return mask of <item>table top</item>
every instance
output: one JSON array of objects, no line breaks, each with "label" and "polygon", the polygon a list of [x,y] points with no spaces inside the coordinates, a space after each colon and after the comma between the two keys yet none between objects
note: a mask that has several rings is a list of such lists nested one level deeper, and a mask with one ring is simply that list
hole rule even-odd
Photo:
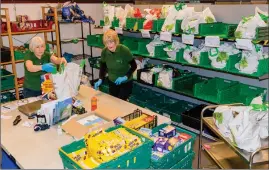
[{"label": "table top", "polygon": [[[15,110],[8,113],[3,114],[6,116],[13,116],[9,119],[1,119],[1,145],[4,150],[15,158],[17,164],[20,168],[29,169],[63,169],[63,165],[60,157],[58,152],[59,148],[70,143],[74,141],[73,137],[70,136],[64,133],[58,136],[57,129],[57,125],[52,127],[47,130],[39,132],[34,132],[33,127],[30,128],[22,126],[23,122],[26,121],[36,123],[35,119],[31,120],[17,110]],[[132,112],[138,108],[147,113],[153,115],[157,115],[155,113],[114,97],[93,89],[89,87],[85,86],[81,86],[77,99],[82,101],[86,110],[90,111],[91,102],[91,97],[96,96],[97,98],[97,111],[105,114],[108,118],[112,119],[119,116],[124,116]],[[171,123],[171,119],[157,114],[158,118],[158,124],[167,123]],[[17,115],[21,115],[22,121],[17,125],[13,127],[13,121]]]}]

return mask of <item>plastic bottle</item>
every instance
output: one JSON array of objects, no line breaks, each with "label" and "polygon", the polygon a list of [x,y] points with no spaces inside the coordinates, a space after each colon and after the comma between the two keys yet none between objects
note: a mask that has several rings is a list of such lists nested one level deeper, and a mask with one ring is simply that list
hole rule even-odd
[{"label": "plastic bottle", "polygon": [[91,98],[91,111],[93,111],[97,109],[97,98],[95,96]]}]

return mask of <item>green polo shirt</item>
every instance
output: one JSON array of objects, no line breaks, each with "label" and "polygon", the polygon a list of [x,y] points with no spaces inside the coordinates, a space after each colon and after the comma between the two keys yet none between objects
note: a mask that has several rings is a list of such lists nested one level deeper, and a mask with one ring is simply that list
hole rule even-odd
[{"label": "green polo shirt", "polygon": [[47,72],[42,71],[34,72],[29,72],[27,69],[25,64],[27,60],[29,60],[33,62],[33,65],[42,65],[46,63],[50,63],[50,57],[51,57],[50,53],[45,51],[41,58],[42,59],[37,58],[33,52],[29,52],[25,55],[24,60],[25,61],[24,65],[25,71],[24,84],[24,88],[27,88],[32,90],[39,91],[41,90],[41,75],[45,74]]},{"label": "green polo shirt", "polygon": [[[127,47],[123,45],[119,44],[116,48],[115,52],[111,52],[108,48],[104,48],[102,51],[101,56],[101,62],[106,63],[108,75],[109,80],[113,82],[119,77],[122,77],[126,75],[131,66],[130,67],[130,63],[133,59],[133,57],[128,47]],[[129,82],[132,78],[132,75],[128,80]]]}]

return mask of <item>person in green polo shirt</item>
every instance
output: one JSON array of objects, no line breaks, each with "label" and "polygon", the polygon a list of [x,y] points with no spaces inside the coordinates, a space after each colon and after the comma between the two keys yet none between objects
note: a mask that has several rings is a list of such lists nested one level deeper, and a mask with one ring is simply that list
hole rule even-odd
[{"label": "person in green polo shirt", "polygon": [[133,72],[136,70],[137,66],[135,61],[130,51],[126,46],[119,44],[119,38],[117,34],[114,30],[108,30],[103,37],[103,41],[106,47],[102,51],[101,55],[100,66],[99,80],[93,85],[96,90],[102,83],[105,77],[106,73],[108,73],[109,91],[110,95],[119,98],[123,100],[127,100],[131,94],[133,85],[132,76]]},{"label": "person in green polo shirt", "polygon": [[41,89],[41,75],[45,74],[46,73],[51,73],[55,71],[55,67],[54,64],[58,65],[62,63],[66,65],[67,62],[66,62],[65,58],[59,58],[54,55],[49,53],[50,52],[45,51],[45,44],[42,38],[40,37],[33,37],[29,45],[29,47],[30,51],[25,55],[24,60],[25,75],[24,80],[24,91],[23,93],[25,98],[40,96],[42,94]]}]

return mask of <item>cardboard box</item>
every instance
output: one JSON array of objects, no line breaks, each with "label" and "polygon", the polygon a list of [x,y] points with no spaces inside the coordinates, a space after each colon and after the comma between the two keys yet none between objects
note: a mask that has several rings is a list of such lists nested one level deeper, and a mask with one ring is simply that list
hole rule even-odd
[{"label": "cardboard box", "polygon": [[[95,112],[91,112],[89,113],[84,113],[86,114],[75,116],[77,117],[72,118],[62,125],[62,128],[64,131],[77,139],[79,139],[83,138],[86,133],[87,135],[87,133],[101,128],[105,130],[106,129],[110,127],[113,127],[114,125],[113,121],[110,119],[108,119],[103,116],[99,113]],[[93,115],[94,115],[103,119],[108,122],[101,125],[92,126],[88,126],[82,125],[82,124],[77,121],[79,121]]]}]

